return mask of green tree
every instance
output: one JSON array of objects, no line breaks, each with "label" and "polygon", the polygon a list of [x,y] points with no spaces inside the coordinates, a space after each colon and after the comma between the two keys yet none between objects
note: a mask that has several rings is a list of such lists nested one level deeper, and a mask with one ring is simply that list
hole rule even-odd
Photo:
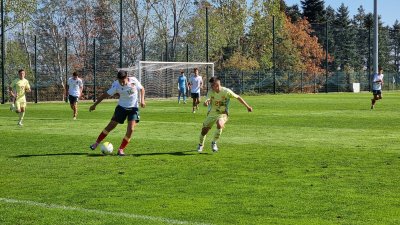
[{"label": "green tree", "polygon": [[219,0],[215,6],[216,9],[216,13],[220,15],[220,22],[224,31],[226,35],[225,38],[227,45],[222,47],[222,54],[218,56],[224,60],[224,61],[230,58],[240,47],[240,41],[244,36],[244,32],[247,15],[247,2],[244,0]]},{"label": "green tree", "polygon": [[393,70],[395,71],[399,71],[400,69],[399,65],[400,65],[400,24],[398,20],[396,20],[393,25],[391,31],[392,31],[391,36],[391,48],[394,53],[393,58],[394,65],[392,66],[394,67]]},{"label": "green tree", "polygon": [[[186,38],[187,42],[190,46],[190,49],[192,61],[206,61],[206,21],[205,17],[206,5],[196,5],[193,17],[189,20],[191,25],[186,32]],[[223,24],[219,21],[223,20],[222,16],[219,12],[219,10],[215,8],[211,5],[207,5],[208,10],[209,30],[209,55],[210,61],[216,62],[216,66],[220,69],[222,68],[222,64],[224,60],[223,55],[223,50],[228,44],[227,34]]]},{"label": "green tree", "polygon": [[325,10],[324,1],[322,0],[302,0],[301,3],[303,11],[303,17],[307,18],[307,19],[311,24],[314,23],[320,23],[325,21]]},{"label": "green tree", "polygon": [[353,26],[349,17],[349,13],[348,8],[342,3],[338,10],[336,14],[336,19],[334,23],[335,27],[335,52],[335,62],[337,66],[343,69],[345,65],[349,66],[354,68],[355,64],[360,59],[357,59],[357,55],[355,41],[355,31]]},{"label": "green tree", "polygon": [[256,7],[254,7],[255,9],[252,13],[252,22],[249,28],[249,32],[247,36],[247,47],[246,51],[248,52],[249,56],[255,58],[259,62],[261,69],[270,69],[272,66],[272,21],[270,16]]},{"label": "green tree", "polygon": [[[334,62],[336,46],[335,43],[335,28],[334,24],[336,19],[336,14],[334,9],[330,6],[329,5],[326,9],[326,18],[328,25],[328,49],[325,49],[326,52],[327,50],[329,54],[332,58],[332,59],[331,63],[328,63],[328,71],[336,70],[336,68]],[[324,45],[326,45],[325,42]]]},{"label": "green tree", "polygon": [[367,68],[368,58],[368,53],[369,55],[368,49],[369,45],[368,40],[369,31],[366,27],[365,21],[366,19],[366,14],[364,9],[363,6],[360,6],[357,11],[357,13],[353,18],[353,25],[356,33],[356,37],[355,37],[357,41],[355,42],[356,46],[356,53],[358,57],[358,59],[354,62],[355,68],[355,70],[360,72],[366,69]]},{"label": "green tree", "polygon": [[292,6],[287,6],[285,10],[286,14],[291,20],[293,22],[294,22],[298,21],[301,17],[302,14],[301,13],[298,5],[296,4]]}]

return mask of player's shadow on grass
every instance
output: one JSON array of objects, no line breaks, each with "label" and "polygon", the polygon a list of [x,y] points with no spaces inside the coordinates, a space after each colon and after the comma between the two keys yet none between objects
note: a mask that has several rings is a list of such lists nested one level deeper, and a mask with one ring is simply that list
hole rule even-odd
[{"label": "player's shadow on grass", "polygon": [[[86,153],[82,153],[72,152],[70,153],[59,153],[39,154],[26,154],[13,156],[10,158],[24,158],[33,157],[54,156],[80,156],[95,157],[116,156],[118,155],[114,154],[110,155],[106,155],[99,153],[90,153],[92,152]],[[151,156],[163,155],[184,156],[189,156],[198,155],[197,151],[195,150],[188,150],[186,151],[166,152],[162,152],[142,153],[126,154],[125,157],[134,156],[132,157]],[[200,155],[206,155],[209,153],[203,153]]]},{"label": "player's shadow on grass", "polygon": [[188,151],[184,151],[168,152],[159,152],[145,153],[141,153],[127,154],[127,156],[139,157],[144,156],[150,156],[165,155],[182,156],[190,156],[194,154],[187,154],[190,153],[197,152],[194,150],[186,150]]}]

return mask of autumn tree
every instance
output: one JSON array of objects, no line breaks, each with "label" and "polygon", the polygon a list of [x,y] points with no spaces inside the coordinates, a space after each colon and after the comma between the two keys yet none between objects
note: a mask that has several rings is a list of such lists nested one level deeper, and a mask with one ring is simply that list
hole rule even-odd
[{"label": "autumn tree", "polygon": [[[309,82],[317,78],[322,79],[325,71],[321,63],[325,58],[325,52],[322,47],[319,43],[317,37],[313,35],[313,31],[309,22],[305,19],[301,19],[294,23],[291,23],[289,19],[285,17],[284,22],[285,31],[284,38],[288,40],[286,44],[281,47],[285,48],[280,51],[287,52],[291,52],[286,57],[286,59],[281,66],[290,71],[295,72],[305,72],[303,78],[305,82]],[[296,82],[300,82],[298,79]]]}]

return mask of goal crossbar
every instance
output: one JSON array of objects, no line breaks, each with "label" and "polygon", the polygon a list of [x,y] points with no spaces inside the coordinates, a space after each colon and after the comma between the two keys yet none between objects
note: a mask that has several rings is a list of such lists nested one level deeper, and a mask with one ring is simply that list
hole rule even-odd
[{"label": "goal crossbar", "polygon": [[[210,76],[214,76],[214,63],[210,62],[170,62],[150,61],[139,61],[137,68],[138,69],[139,81],[141,78],[141,73],[142,69],[146,68],[147,71],[154,71],[166,69],[192,69],[197,67],[200,65],[207,66],[211,66],[212,75]],[[157,63],[158,65],[160,64],[164,66],[158,67],[157,68]],[[143,65],[146,64],[148,65]]]},{"label": "goal crossbar", "polygon": [[210,66],[211,68],[211,76],[214,76],[214,63],[210,62],[172,62],[152,61],[138,61],[137,65],[132,67],[120,68],[118,68],[118,71],[137,71],[138,79],[141,80],[142,70],[144,69],[147,71],[156,71],[168,69],[173,69],[177,70],[182,69],[192,69],[201,66]]}]

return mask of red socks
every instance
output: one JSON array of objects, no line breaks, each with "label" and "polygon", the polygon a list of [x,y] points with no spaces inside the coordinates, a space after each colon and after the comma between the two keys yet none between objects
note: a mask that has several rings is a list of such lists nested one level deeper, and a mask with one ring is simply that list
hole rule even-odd
[{"label": "red socks", "polygon": [[105,130],[103,130],[98,137],[96,141],[96,143],[100,143],[108,134],[109,133]]},{"label": "red socks", "polygon": [[125,148],[128,144],[130,140],[129,138],[125,137],[124,137],[121,144],[119,148],[120,149],[124,150]]}]

